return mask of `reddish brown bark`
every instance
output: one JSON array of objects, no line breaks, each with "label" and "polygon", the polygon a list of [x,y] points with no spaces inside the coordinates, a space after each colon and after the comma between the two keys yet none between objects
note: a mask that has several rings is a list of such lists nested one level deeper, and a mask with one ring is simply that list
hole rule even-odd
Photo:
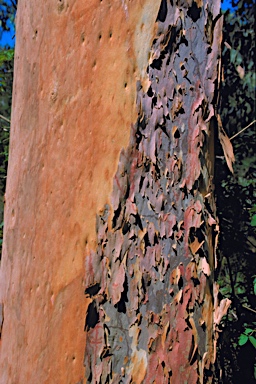
[{"label": "reddish brown bark", "polygon": [[147,70],[148,81],[137,82],[137,100],[138,118],[131,130],[129,147],[121,153],[118,169],[114,179],[111,205],[106,205],[97,219],[98,246],[96,252],[91,252],[86,259],[87,285],[86,293],[91,301],[87,311],[86,323],[87,337],[85,356],[86,378],[91,383],[194,383],[212,382],[217,338],[216,327],[228,303],[223,301],[218,308],[217,296],[218,288],[214,282],[215,250],[217,243],[218,229],[212,181],[213,173],[213,131],[219,67],[222,20],[219,1],[183,1],[162,1],[157,20],[157,26],[150,54]]}]

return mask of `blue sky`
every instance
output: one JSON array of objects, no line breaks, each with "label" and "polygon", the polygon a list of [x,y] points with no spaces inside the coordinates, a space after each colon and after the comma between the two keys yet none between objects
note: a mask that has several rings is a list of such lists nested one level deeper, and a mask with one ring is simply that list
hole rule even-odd
[{"label": "blue sky", "polygon": [[221,7],[224,11],[225,10],[232,8],[231,4],[231,0],[224,0],[222,4],[221,3]]},{"label": "blue sky", "polygon": [[[15,43],[15,39],[14,37],[15,33],[14,26],[10,24],[9,27],[10,27],[10,31],[8,32],[3,32],[2,37],[0,40],[0,47],[2,46],[9,45],[10,47],[14,47]],[[222,9],[225,10],[226,10],[229,8],[231,8],[231,3],[230,5],[231,0],[224,0],[222,5]]]},{"label": "blue sky", "polygon": [[14,26],[10,23],[8,23],[10,28],[10,31],[8,32],[3,32],[2,37],[0,41],[0,46],[4,46],[8,44],[11,48],[12,47],[15,45],[15,37],[14,39],[15,31]]}]

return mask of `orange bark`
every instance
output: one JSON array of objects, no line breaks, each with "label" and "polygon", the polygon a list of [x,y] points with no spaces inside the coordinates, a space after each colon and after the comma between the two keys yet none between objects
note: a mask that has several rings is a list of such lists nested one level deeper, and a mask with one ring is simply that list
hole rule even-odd
[{"label": "orange bark", "polygon": [[[135,0],[127,2],[90,0],[84,1],[31,1],[20,1],[18,5],[15,62],[15,68],[9,165],[6,198],[4,240],[0,277],[0,302],[3,307],[4,318],[0,343],[0,383],[76,383],[84,377],[83,359],[85,346],[84,319],[88,302],[84,295],[84,275],[85,243],[93,250],[96,244],[95,223],[96,213],[108,202],[121,148],[127,146],[131,123],[136,120],[136,76],[143,72],[144,64],[150,44],[151,29],[155,25],[150,21],[151,13],[145,11],[152,2]],[[148,27],[141,42],[137,31],[144,28],[143,23]]]}]

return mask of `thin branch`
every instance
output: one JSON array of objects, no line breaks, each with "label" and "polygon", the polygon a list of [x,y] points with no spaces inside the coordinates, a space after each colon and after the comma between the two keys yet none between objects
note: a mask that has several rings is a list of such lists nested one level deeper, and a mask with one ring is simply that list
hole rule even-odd
[{"label": "thin branch", "polygon": [[225,158],[225,156],[216,156],[216,159],[219,159],[224,160]]},{"label": "thin branch", "polygon": [[254,248],[256,248],[256,245],[254,244],[247,238],[246,241]]},{"label": "thin branch", "polygon": [[7,118],[0,114],[0,118],[4,120],[9,123],[11,123],[11,121]]},{"label": "thin branch", "polygon": [[248,310],[252,311],[252,312],[256,313],[256,310],[253,309],[249,307],[244,304],[241,305]]},{"label": "thin branch", "polygon": [[248,125],[244,128],[231,137],[230,140],[231,140],[237,136],[248,128],[256,122],[256,120],[253,121]]}]

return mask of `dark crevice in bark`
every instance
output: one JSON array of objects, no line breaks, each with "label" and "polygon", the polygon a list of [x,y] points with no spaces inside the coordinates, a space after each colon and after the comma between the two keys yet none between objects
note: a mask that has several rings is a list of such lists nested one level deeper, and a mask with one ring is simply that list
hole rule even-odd
[{"label": "dark crevice in bark", "polygon": [[190,18],[194,21],[192,22],[197,22],[197,21],[200,17],[201,15],[202,7],[199,7],[195,1],[193,1],[191,6],[187,13]]},{"label": "dark crevice in bark", "polygon": [[85,294],[88,295],[89,295],[89,297],[95,296],[99,291],[100,289],[100,285],[97,283],[85,289]]},{"label": "dark crevice in bark", "polygon": [[126,313],[126,303],[128,303],[128,299],[127,295],[128,291],[128,283],[127,276],[125,276],[125,278],[123,286],[123,292],[121,293],[121,297],[119,302],[117,303],[115,307],[117,308],[118,312]]},{"label": "dark crevice in bark", "polygon": [[167,9],[168,11],[167,4],[167,0],[162,0],[159,11],[157,18],[157,21],[164,22],[166,18],[167,14]]},{"label": "dark crevice in bark", "polygon": [[93,302],[89,304],[87,311],[86,321],[85,326],[85,330],[89,331],[90,329],[95,327],[99,320],[99,315],[96,307],[96,303],[94,302]]}]

